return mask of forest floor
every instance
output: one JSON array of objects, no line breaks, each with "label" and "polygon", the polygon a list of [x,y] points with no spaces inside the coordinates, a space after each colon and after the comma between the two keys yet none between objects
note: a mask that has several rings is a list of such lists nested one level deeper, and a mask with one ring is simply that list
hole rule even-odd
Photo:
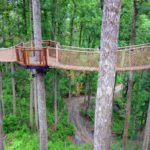
[{"label": "forest floor", "polygon": [[[88,120],[81,116],[80,112],[81,108],[84,104],[85,101],[84,100],[85,97],[83,96],[79,96],[77,97],[71,97],[71,99],[68,98],[67,101],[68,108],[70,120],[74,123],[75,127],[75,132],[74,141],[76,144],[87,143],[92,144],[93,142],[94,135],[93,128],[92,126],[91,128],[90,122]],[[123,85],[121,84],[120,84],[115,87],[115,95],[117,96],[118,93],[123,89]]]},{"label": "forest floor", "polygon": [[85,120],[80,114],[80,108],[81,106],[84,102],[84,96],[79,96],[77,97],[72,97],[71,99],[67,99],[68,107],[68,108],[70,119],[74,124],[75,126],[75,131],[74,142],[77,144],[85,143],[89,143],[92,144],[93,140],[93,135],[91,131],[90,133],[90,131],[85,125]]}]

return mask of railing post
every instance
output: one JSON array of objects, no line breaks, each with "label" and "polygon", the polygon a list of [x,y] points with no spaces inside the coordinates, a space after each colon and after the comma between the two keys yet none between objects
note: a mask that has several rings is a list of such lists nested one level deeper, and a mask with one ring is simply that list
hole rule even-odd
[{"label": "railing post", "polygon": [[18,63],[20,61],[18,49],[15,45],[15,49],[17,61]]},{"label": "railing post", "polygon": [[23,62],[25,66],[27,65],[26,60],[26,51],[24,47],[22,51],[23,53]]},{"label": "railing post", "polygon": [[40,49],[38,50],[39,54],[39,62],[41,66],[42,64],[42,53],[43,49]]},{"label": "railing post", "polygon": [[121,53],[122,51],[121,55],[122,55],[121,59],[122,57],[121,62],[121,68],[125,67],[125,60],[126,54],[126,50],[122,50]]},{"label": "railing post", "polygon": [[45,58],[46,56],[46,65],[48,65],[49,61],[49,50],[48,46],[45,50],[46,54]]},{"label": "railing post", "polygon": [[59,46],[60,45],[56,44],[56,59],[57,63],[59,60],[58,56],[59,58],[59,56],[58,52],[59,54],[58,50]]},{"label": "railing post", "polygon": [[47,48],[44,48],[44,57],[43,55],[44,59],[44,66],[47,66]]}]

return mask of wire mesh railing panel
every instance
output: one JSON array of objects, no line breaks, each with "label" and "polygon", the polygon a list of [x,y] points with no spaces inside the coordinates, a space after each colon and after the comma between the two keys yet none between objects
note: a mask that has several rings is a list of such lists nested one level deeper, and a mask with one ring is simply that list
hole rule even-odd
[{"label": "wire mesh railing panel", "polygon": [[129,51],[125,51],[124,50],[120,51],[117,51],[116,54],[116,60],[117,58],[116,64],[117,68],[124,68],[125,66],[125,68],[130,66],[129,61]]},{"label": "wire mesh railing panel", "polygon": [[[53,66],[53,67],[71,70],[90,71],[96,71],[98,70],[98,66],[100,54],[99,53],[99,49],[86,48],[82,48],[70,46],[61,46],[57,43],[53,41],[44,41],[43,44],[46,48],[41,48],[43,49],[38,50],[34,48],[30,48],[31,42],[29,43],[25,43],[24,46],[20,46],[21,50],[19,49],[19,45],[16,49],[18,62],[23,63],[26,65],[41,66],[47,65],[47,61],[49,66]],[[130,71],[139,70],[150,69],[150,44],[145,44],[147,45],[141,45],[129,46],[121,48],[119,48],[116,52],[116,67],[117,71]],[[38,55],[39,57],[37,62],[35,55],[37,56]]]},{"label": "wire mesh railing panel", "polygon": [[117,68],[119,68],[123,70],[128,70],[145,69],[149,66],[150,68],[150,46],[146,46],[148,47],[141,47],[131,48],[127,50],[128,49],[120,50],[122,51],[117,51]]},{"label": "wire mesh railing panel", "polygon": [[16,60],[16,52],[14,47],[10,47],[12,48],[0,48],[0,62],[15,62]]},{"label": "wire mesh railing panel", "polygon": [[58,59],[59,63],[61,63],[65,65],[77,66],[86,67],[98,67],[99,57],[99,53],[94,52],[80,51],[82,52],[78,51],[74,51],[64,50],[59,50],[58,55]]},{"label": "wire mesh railing panel", "polygon": [[61,45],[60,48],[63,49],[71,50],[78,51],[99,51],[99,49],[89,48],[83,48],[71,46]]},{"label": "wire mesh railing panel", "polygon": [[47,50],[48,50],[48,54],[49,56],[48,57],[56,58],[56,48],[50,47],[48,47]]},{"label": "wire mesh railing panel", "polygon": [[130,53],[131,51],[131,59],[130,57],[131,61],[131,67],[135,67],[142,66],[150,65],[150,47],[148,48],[149,47],[146,47],[142,48],[137,48],[132,51],[131,49]]}]

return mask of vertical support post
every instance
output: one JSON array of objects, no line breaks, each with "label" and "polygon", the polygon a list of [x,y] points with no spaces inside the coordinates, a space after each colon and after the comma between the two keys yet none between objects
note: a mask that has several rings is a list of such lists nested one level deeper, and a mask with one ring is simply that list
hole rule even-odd
[{"label": "vertical support post", "polygon": [[4,137],[3,136],[3,118],[2,105],[2,73],[0,70],[0,150],[4,150],[4,146],[3,141]]},{"label": "vertical support post", "polygon": [[45,55],[46,59],[46,65],[48,65],[49,59],[49,48],[47,48],[45,49],[46,57]]},{"label": "vertical support post", "polygon": [[59,50],[58,49],[59,47],[57,43],[56,45],[56,62],[60,61],[59,60],[59,53],[58,55],[59,51],[58,53]]},{"label": "vertical support post", "polygon": [[27,65],[26,60],[26,51],[24,47],[22,51],[23,55],[23,62],[25,66]]},{"label": "vertical support post", "polygon": [[47,48],[44,48],[44,65],[47,66]]}]

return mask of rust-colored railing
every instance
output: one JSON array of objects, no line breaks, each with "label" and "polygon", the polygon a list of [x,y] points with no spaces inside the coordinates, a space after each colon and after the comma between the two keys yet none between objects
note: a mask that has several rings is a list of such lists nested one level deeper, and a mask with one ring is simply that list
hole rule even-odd
[{"label": "rust-colored railing", "polygon": [[[30,42],[22,44],[16,46],[16,52],[17,62],[22,65],[27,66],[40,66],[42,67],[47,66],[64,69],[69,70],[90,71],[98,71],[98,65],[100,58],[100,51],[99,49],[87,48],[82,48],[70,46],[62,46],[58,43],[54,41],[43,41],[42,45],[46,48],[36,49],[31,47],[30,45],[34,46],[33,45],[33,42]],[[144,44],[140,45],[130,46],[119,48],[116,52],[116,71],[131,71],[142,70],[146,70],[150,69],[150,44]]]},{"label": "rust-colored railing", "polygon": [[16,52],[17,62],[20,64],[25,66],[29,66],[33,67],[40,66],[42,67],[47,66],[47,56],[46,52],[47,54],[46,48],[37,49],[33,48],[25,48],[20,46],[16,46]]}]

